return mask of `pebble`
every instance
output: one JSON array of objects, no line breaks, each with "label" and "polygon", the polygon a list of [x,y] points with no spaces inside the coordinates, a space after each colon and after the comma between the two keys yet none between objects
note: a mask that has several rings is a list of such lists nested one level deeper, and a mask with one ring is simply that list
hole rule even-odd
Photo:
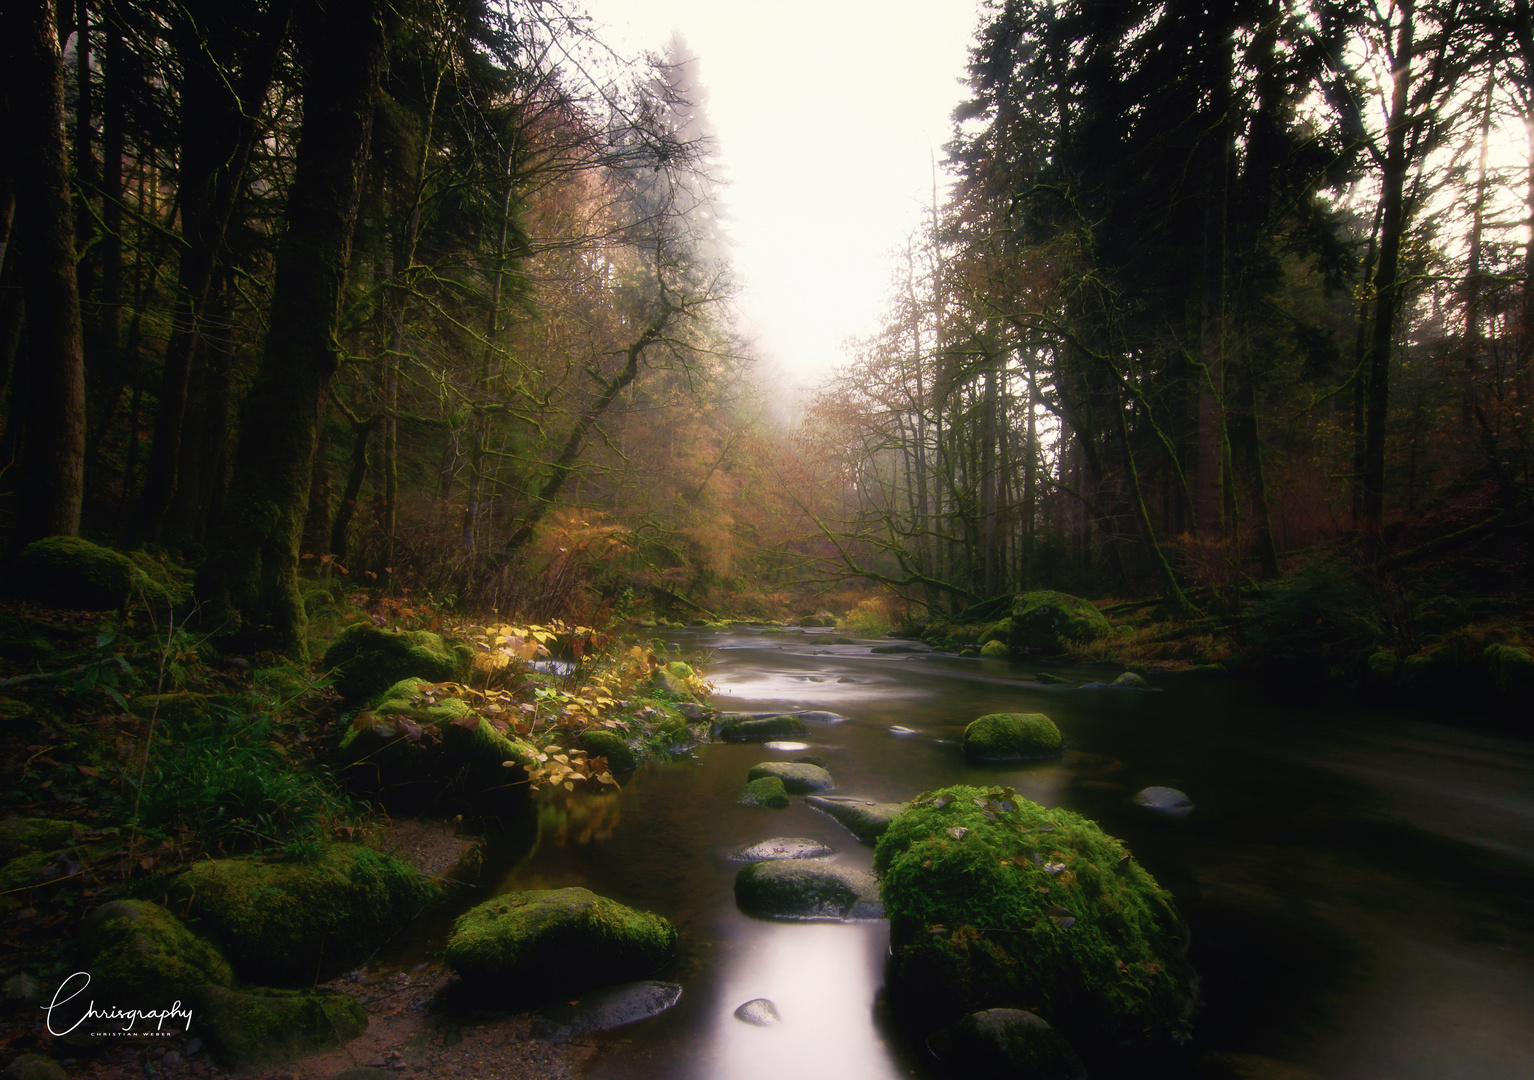
[{"label": "pebble", "polygon": [[770,999],[758,998],[744,1003],[734,1011],[734,1016],[738,1019],[755,1026],[771,1026],[781,1023],[781,1018],[774,1004]]}]

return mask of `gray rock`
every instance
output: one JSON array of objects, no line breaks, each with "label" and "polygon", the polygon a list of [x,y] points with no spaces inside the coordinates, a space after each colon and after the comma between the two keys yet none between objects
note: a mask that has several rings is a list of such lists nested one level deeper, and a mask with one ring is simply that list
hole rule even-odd
[{"label": "gray rock", "polygon": [[820,858],[834,854],[836,850],[814,839],[797,837],[778,837],[736,849],[727,856],[731,861],[756,862],[789,859],[801,859]]},{"label": "gray rock", "polygon": [[899,736],[914,735],[920,733],[915,729],[913,729],[899,725],[894,725],[889,728],[889,733]]},{"label": "gray rock", "polygon": [[1087,1071],[1073,1048],[1043,1019],[1031,1013],[1015,1009],[991,1009],[971,1014],[933,1033],[927,1040],[928,1049],[939,1059],[946,1071],[955,1076],[1025,1076],[1033,1080],[1084,1080]]},{"label": "gray rock", "polygon": [[846,722],[847,717],[833,712],[825,711],[803,711],[793,715],[806,722],[828,723],[833,724]]},{"label": "gray rock", "polygon": [[803,720],[790,714],[758,719],[749,719],[730,716],[721,717],[717,729],[717,734],[727,741],[750,742],[762,742],[808,734],[808,729]]},{"label": "gray rock", "polygon": [[781,762],[764,762],[755,766],[749,771],[748,780],[755,780],[767,777],[776,777],[782,781],[786,791],[795,794],[805,794],[827,790],[835,786],[834,778],[825,769],[812,764]]},{"label": "gray rock", "polygon": [[1167,787],[1153,786],[1143,789],[1134,796],[1132,801],[1142,807],[1172,817],[1180,818],[1185,817],[1193,811],[1194,805],[1187,795],[1180,790]]},{"label": "gray rock", "polygon": [[186,1056],[190,1057],[200,1052],[202,1049],[203,1044],[201,1039],[194,1037],[185,1046]]},{"label": "gray rock", "polygon": [[168,1067],[175,1067],[181,1065],[183,1060],[180,1054],[176,1050],[171,1050],[166,1052],[162,1059],[162,1064]]},{"label": "gray rock", "polygon": [[676,984],[648,980],[610,987],[586,993],[577,1002],[545,1008],[532,1024],[531,1035],[535,1038],[562,1043],[589,1033],[609,1030],[658,1015],[673,1007],[682,996],[682,988]]},{"label": "gray rock", "polygon": [[46,1055],[33,1053],[21,1055],[13,1059],[2,1075],[5,1080],[66,1080],[67,1075],[63,1067]]},{"label": "gray rock", "polygon": [[781,1018],[774,1004],[770,999],[760,998],[746,1002],[733,1011],[736,1018],[754,1026],[766,1027],[781,1023]]},{"label": "gray rock", "polygon": [[806,805],[829,815],[849,830],[858,840],[869,842],[877,839],[888,827],[895,817],[908,808],[908,803],[883,803],[856,798],[829,796],[810,796],[805,799]]},{"label": "gray rock", "polygon": [[876,919],[884,917],[878,879],[870,873],[823,861],[783,860],[747,864],[736,876],[735,893],[738,905],[746,912],[764,917],[786,919]]}]

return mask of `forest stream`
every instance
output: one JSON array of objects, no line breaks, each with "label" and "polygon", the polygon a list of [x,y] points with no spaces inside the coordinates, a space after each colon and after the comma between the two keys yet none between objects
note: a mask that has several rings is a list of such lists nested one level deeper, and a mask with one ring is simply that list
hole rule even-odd
[{"label": "forest stream", "polygon": [[[1382,708],[1237,682],[1182,681],[1153,691],[1079,688],[1105,676],[1094,669],[1055,667],[1065,685],[1042,685],[1021,663],[960,657],[886,639],[834,645],[835,631],[739,629],[725,632],[670,632],[685,656],[705,656],[721,710],[831,711],[845,720],[811,719],[808,751],[828,758],[838,794],[891,802],[955,782],[1008,785],[1032,801],[1081,813],[1123,840],[1178,900],[1191,928],[1190,958],[1203,978],[1192,1049],[1263,1055],[1304,1066],[1330,1079],[1512,1080],[1534,1073],[1534,743]],[[905,1044],[884,1015],[881,992],[888,935],[886,922],[771,923],[741,914],[734,901],[732,849],[774,836],[810,837],[833,846],[841,863],[867,869],[873,850],[797,797],[786,811],[734,804],[752,764],[795,756],[754,745],[708,744],[667,763],[644,766],[617,795],[573,796],[544,806],[537,834],[491,840],[486,882],[493,892],[578,885],[669,918],[683,931],[679,956],[669,974],[685,991],[671,1012],[609,1034],[586,1072],[590,1078],[732,1080],[812,1075],[858,1080],[929,1075],[921,1048]],[[1056,720],[1068,745],[1063,760],[1000,766],[966,764],[957,741],[966,722],[994,711],[1043,711]],[[1134,806],[1133,793],[1150,784],[1179,788],[1196,804],[1183,820]],[[783,1023],[762,1029],[734,1019],[736,1006],[760,996],[775,1002]],[[421,925],[397,950],[440,948],[454,911]]]}]

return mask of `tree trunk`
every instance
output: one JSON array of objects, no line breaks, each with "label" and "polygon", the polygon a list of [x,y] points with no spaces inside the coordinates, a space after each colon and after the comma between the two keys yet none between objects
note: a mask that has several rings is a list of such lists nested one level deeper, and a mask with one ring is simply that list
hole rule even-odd
[{"label": "tree trunk", "polygon": [[20,418],[17,517],[11,540],[12,550],[40,537],[78,533],[82,498],[85,421],[80,309],[75,270],[74,228],[69,193],[70,171],[64,135],[63,63],[51,0],[13,0],[0,16],[1,65],[7,73],[8,114],[15,175],[16,208],[14,233],[24,294],[28,361],[26,414]]},{"label": "tree trunk", "polygon": [[307,655],[305,611],[296,579],[318,420],[320,396],[338,366],[335,337],[384,53],[384,0],[330,0],[316,25],[306,28],[304,113],[283,238],[278,249],[269,329],[257,376],[243,407],[240,442],[218,541],[197,582],[197,592],[209,605],[212,623],[236,631],[246,644],[301,658]]}]

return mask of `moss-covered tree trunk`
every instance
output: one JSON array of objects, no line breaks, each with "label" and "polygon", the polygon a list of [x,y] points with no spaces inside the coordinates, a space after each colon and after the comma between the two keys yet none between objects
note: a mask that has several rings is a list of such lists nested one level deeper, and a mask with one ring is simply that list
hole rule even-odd
[{"label": "moss-covered tree trunk", "polygon": [[305,613],[297,585],[299,549],[319,420],[320,394],[337,367],[335,335],[384,51],[383,0],[331,0],[303,35],[307,45],[303,119],[285,234],[277,253],[270,326],[257,377],[243,406],[240,442],[225,511],[211,555],[198,579],[198,594],[208,605],[213,622],[237,633],[245,644],[301,657],[306,654]]},{"label": "moss-covered tree trunk", "polygon": [[74,226],[69,191],[70,171],[64,136],[63,66],[53,3],[48,0],[18,0],[0,6],[0,74],[7,98],[6,139],[14,170],[14,234],[26,316],[26,411],[11,416],[21,427],[15,442],[20,479],[12,547],[49,535],[78,532],[83,490],[85,423],[81,326],[74,251]]}]

